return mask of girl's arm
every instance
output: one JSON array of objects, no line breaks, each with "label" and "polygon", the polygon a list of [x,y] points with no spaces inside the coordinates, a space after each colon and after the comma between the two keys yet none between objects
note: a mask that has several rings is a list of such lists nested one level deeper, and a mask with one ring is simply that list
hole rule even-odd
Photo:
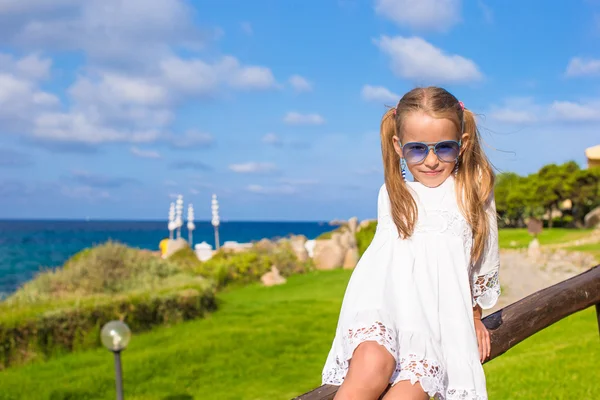
[{"label": "girl's arm", "polygon": [[501,293],[499,279],[499,274],[500,260],[498,238],[498,227],[495,200],[492,192],[491,197],[488,202],[489,229],[489,233],[483,256],[479,263],[475,266],[472,281],[473,306],[475,314],[475,308],[486,309],[492,308],[496,303]]},{"label": "girl's arm", "polygon": [[480,358],[482,363],[490,356],[491,350],[491,340],[489,332],[481,320],[482,316],[482,310],[492,308],[496,303],[500,295],[499,272],[500,259],[499,250],[497,217],[495,201],[493,191],[487,203],[487,210],[489,221],[489,232],[483,256],[479,263],[475,266],[472,281],[472,294],[474,326],[477,339]]}]

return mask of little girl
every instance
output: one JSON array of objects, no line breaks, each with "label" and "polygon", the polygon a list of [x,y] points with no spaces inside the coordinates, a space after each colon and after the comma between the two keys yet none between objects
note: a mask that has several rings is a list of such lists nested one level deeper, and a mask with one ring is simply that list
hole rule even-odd
[{"label": "little girl", "polygon": [[[489,334],[481,321],[482,309],[493,308],[500,294],[498,236],[495,203],[493,195],[494,175],[480,144],[480,139],[473,114],[449,92],[438,87],[417,88],[404,95],[396,107],[385,114],[381,124],[381,141],[385,180],[378,197],[378,223],[374,238],[353,272],[344,297],[335,337],[323,371],[323,384],[341,385],[334,399],[376,400],[392,384],[384,399],[435,399],[487,400],[486,383],[482,363],[490,354]],[[406,181],[406,168],[411,172],[415,181]]]}]

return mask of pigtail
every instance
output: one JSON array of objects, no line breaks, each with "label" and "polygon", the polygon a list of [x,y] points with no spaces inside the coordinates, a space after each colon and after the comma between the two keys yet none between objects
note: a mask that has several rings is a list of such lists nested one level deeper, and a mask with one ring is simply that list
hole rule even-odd
[{"label": "pigtail", "polygon": [[391,215],[401,238],[409,238],[412,234],[417,220],[418,212],[416,202],[410,193],[406,183],[402,176],[400,165],[400,157],[396,152],[393,143],[393,137],[397,134],[396,109],[391,109],[385,113],[381,121],[380,132],[382,155],[384,167],[384,175],[386,188],[388,193],[391,207]]},{"label": "pigtail", "polygon": [[482,257],[490,227],[487,211],[492,195],[495,179],[491,165],[482,148],[480,134],[477,128],[474,114],[468,109],[463,110],[464,132],[469,136],[463,141],[456,180],[457,198],[459,206],[472,229],[474,239],[471,254],[471,258],[474,264]]}]

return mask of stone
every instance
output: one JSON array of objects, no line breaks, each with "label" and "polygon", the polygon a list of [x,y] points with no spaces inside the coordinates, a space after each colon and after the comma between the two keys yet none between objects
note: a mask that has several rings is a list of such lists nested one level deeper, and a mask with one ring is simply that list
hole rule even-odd
[{"label": "stone", "polygon": [[348,220],[348,226],[351,233],[354,234],[357,232],[358,224],[358,219],[357,217],[353,217]]},{"label": "stone", "polygon": [[600,230],[600,206],[598,207],[588,213],[584,218],[584,224],[585,228],[591,229],[592,228],[599,228]]},{"label": "stone", "polygon": [[530,243],[528,247],[528,251],[527,254],[529,258],[533,259],[537,259],[541,256],[541,251],[540,244],[537,238],[534,238]]},{"label": "stone", "polygon": [[309,258],[309,254],[305,244],[308,239],[304,236],[301,235],[297,236],[292,236],[289,241],[292,249],[294,253],[300,262],[306,262]]},{"label": "stone", "polygon": [[173,254],[189,246],[188,242],[184,239],[182,238],[178,238],[180,239],[168,239],[166,249],[163,255],[163,258],[167,258],[171,256]]},{"label": "stone", "polygon": [[265,273],[261,278],[261,282],[266,286],[271,286],[278,285],[286,283],[286,279],[280,275],[280,273],[277,267],[276,266],[272,266],[270,272]]},{"label": "stone", "polygon": [[354,269],[356,266],[359,260],[359,256],[358,249],[355,247],[347,250],[344,260],[343,264],[343,268],[346,269]]},{"label": "stone", "polygon": [[335,238],[327,240],[317,240],[313,252],[313,258],[316,270],[329,270],[339,268],[343,266],[346,253],[346,251]]}]

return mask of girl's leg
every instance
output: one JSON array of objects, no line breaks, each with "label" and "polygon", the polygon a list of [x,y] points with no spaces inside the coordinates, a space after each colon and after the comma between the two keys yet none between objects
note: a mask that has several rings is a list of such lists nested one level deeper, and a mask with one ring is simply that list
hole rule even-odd
[{"label": "girl's leg", "polygon": [[333,400],[377,400],[389,384],[390,378],[395,369],[396,363],[392,355],[388,352],[386,348],[375,342],[367,341],[358,345],[351,359],[349,369],[343,382]]},{"label": "girl's leg", "polygon": [[404,380],[396,383],[386,394],[383,398],[383,400],[429,400],[430,398],[425,392],[419,382],[416,382],[413,386],[409,380]]}]

